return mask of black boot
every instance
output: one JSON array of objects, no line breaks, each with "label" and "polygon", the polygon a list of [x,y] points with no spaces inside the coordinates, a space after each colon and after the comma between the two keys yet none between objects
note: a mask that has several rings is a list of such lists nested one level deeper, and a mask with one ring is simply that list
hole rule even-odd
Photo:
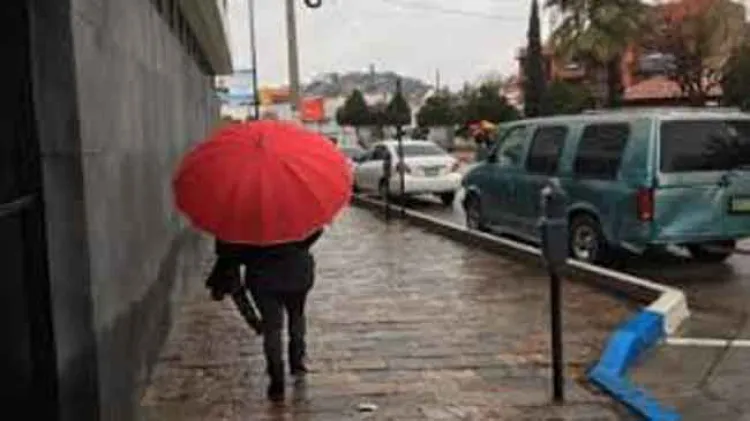
[{"label": "black boot", "polygon": [[297,377],[304,377],[308,372],[308,370],[305,364],[305,363],[300,361],[291,365],[290,369],[291,373],[292,376]]},{"label": "black boot", "polygon": [[276,380],[272,379],[268,387],[267,392],[267,396],[270,401],[275,402],[280,402],[284,401],[285,397],[285,386],[283,380]]}]

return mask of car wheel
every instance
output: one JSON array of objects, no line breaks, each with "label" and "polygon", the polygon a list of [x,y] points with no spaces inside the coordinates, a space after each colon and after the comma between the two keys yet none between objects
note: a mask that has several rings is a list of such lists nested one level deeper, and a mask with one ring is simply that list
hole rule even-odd
[{"label": "car wheel", "polygon": [[485,231],[487,230],[482,216],[480,199],[476,195],[472,194],[464,201],[464,210],[466,218],[466,225],[470,230]]},{"label": "car wheel", "polygon": [[450,192],[446,193],[443,193],[439,195],[439,197],[444,206],[450,206],[454,203],[456,195],[455,192]]},{"label": "car wheel", "polygon": [[570,224],[569,233],[569,245],[571,257],[577,260],[588,263],[605,265],[612,263],[613,258],[613,254],[608,245],[601,229],[600,225],[596,219],[588,215],[583,214],[574,217]]},{"label": "car wheel", "polygon": [[737,243],[733,240],[728,240],[726,241],[719,241],[707,243],[693,244],[687,245],[687,248],[693,258],[697,261],[707,263],[720,263],[728,259],[734,252]]}]

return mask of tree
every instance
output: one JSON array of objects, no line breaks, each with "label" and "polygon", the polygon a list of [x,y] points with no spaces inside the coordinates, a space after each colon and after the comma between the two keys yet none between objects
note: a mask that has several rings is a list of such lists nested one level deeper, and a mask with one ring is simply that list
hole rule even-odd
[{"label": "tree", "polygon": [[724,76],[722,80],[723,101],[725,105],[739,107],[744,110],[750,111],[750,43],[744,43],[741,47],[737,48],[727,62],[724,69]]},{"label": "tree", "polygon": [[561,81],[554,81],[549,85],[547,95],[551,114],[576,114],[580,113],[586,109],[593,108],[595,104],[593,96],[589,89],[584,86]]},{"label": "tree", "polygon": [[459,120],[462,125],[467,125],[479,121],[485,120],[496,124],[501,122],[515,120],[519,118],[519,113],[500,93],[501,85],[497,83],[485,83],[476,88],[465,88],[461,95],[461,104],[459,108]]},{"label": "tree", "polygon": [[372,120],[372,114],[367,104],[361,91],[355,89],[346,100],[342,106],[337,109],[336,114],[336,122],[341,126],[347,126],[354,127],[358,138],[360,137],[360,128],[371,124]]},{"label": "tree", "polygon": [[423,127],[452,126],[459,122],[459,116],[456,99],[448,90],[441,90],[430,96],[419,110],[416,117],[418,126]]},{"label": "tree", "polygon": [[609,107],[619,107],[624,91],[621,68],[622,58],[634,44],[640,40],[647,24],[647,6],[640,0],[604,0],[600,1],[582,0],[547,0],[546,6],[555,9],[560,14],[561,20],[550,36],[552,47],[560,59],[575,60],[605,69],[607,83],[606,100]]},{"label": "tree", "polygon": [[385,139],[385,126],[390,126],[389,118],[387,113],[388,103],[380,101],[370,107],[370,117],[368,125],[372,126],[372,134],[375,139]]},{"label": "tree", "polygon": [[384,116],[385,124],[393,126],[407,126],[411,124],[412,120],[412,114],[411,109],[403,93],[400,80],[398,80],[396,84],[396,93],[386,107]]},{"label": "tree", "polygon": [[537,0],[532,0],[531,11],[527,36],[527,52],[525,62],[524,97],[524,114],[528,117],[535,117],[547,114],[545,102],[546,82],[546,76],[544,58],[541,41],[540,29],[539,8]]},{"label": "tree", "polygon": [[[654,30],[646,43],[647,47],[665,54],[671,58],[669,78],[676,83],[692,105],[702,106],[713,89],[720,85],[726,60],[729,55],[739,44],[741,31],[733,28],[733,3],[729,0],[709,0],[683,1],[663,6],[653,26]],[[744,22],[744,15],[740,21]]]}]

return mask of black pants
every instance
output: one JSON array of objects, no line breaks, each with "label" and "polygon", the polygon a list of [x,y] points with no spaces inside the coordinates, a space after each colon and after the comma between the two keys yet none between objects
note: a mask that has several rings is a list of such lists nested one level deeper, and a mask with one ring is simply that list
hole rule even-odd
[{"label": "black pants", "polygon": [[293,372],[304,367],[304,360],[306,353],[306,344],[305,340],[306,330],[305,305],[308,291],[298,292],[278,292],[255,288],[251,288],[251,293],[263,320],[263,342],[268,374],[272,381],[283,382],[284,376],[284,367],[282,337],[282,333],[284,322],[284,313],[288,318],[288,332],[289,336],[288,351],[290,368]]}]

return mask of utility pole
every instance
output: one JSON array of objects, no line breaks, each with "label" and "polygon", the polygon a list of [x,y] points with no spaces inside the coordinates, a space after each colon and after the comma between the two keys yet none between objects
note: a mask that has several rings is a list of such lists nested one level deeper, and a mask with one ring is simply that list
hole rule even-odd
[{"label": "utility pole", "polygon": [[289,76],[290,94],[290,101],[294,118],[297,118],[300,107],[300,101],[301,97],[300,86],[299,67],[298,48],[296,20],[295,0],[286,0],[286,12],[288,55]]},{"label": "utility pole", "polygon": [[436,69],[436,91],[440,91],[441,85],[441,79],[440,70],[438,69]]},{"label": "utility pole", "polygon": [[253,102],[254,116],[256,120],[260,119],[260,95],[258,83],[257,47],[256,46],[255,19],[255,0],[247,0],[248,4],[250,41],[251,45],[251,57],[253,92]]}]

